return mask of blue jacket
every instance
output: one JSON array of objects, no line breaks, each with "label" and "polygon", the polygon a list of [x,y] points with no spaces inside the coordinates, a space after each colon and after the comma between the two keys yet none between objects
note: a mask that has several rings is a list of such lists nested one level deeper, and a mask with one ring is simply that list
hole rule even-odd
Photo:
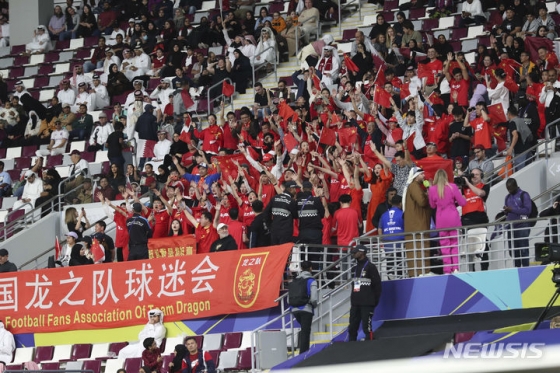
[{"label": "blue jacket", "polygon": [[[382,235],[396,234],[404,232],[404,228],[403,211],[397,207],[392,207],[384,213],[380,218],[379,227]],[[399,241],[404,240],[404,235],[399,235],[397,236],[383,237],[383,241]]]},{"label": "blue jacket", "polygon": [[[222,173],[217,173],[213,174],[210,174],[204,177],[204,183],[206,183],[209,187],[215,182],[220,180],[221,174]],[[193,181],[197,183],[197,185],[201,178],[201,176],[199,175],[194,175],[186,173],[182,177],[190,182]]]}]

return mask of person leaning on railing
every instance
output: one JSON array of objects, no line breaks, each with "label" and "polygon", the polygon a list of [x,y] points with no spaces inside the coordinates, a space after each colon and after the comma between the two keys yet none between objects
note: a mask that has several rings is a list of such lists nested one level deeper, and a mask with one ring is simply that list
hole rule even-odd
[{"label": "person leaning on railing", "polygon": [[[486,185],[483,181],[484,175],[483,171],[479,168],[473,168],[469,176],[463,176],[464,184],[462,188],[463,195],[467,201],[466,205],[462,207],[462,214],[461,221],[463,226],[467,226],[481,224],[487,224],[489,220],[486,210],[485,204],[490,192],[490,185]],[[481,256],[481,269],[485,272],[489,267],[488,258],[489,247],[486,243],[484,252]]]}]

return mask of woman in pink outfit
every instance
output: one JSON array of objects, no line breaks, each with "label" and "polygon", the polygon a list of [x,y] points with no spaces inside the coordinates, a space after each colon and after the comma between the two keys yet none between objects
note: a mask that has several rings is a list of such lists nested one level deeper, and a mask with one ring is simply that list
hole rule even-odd
[{"label": "woman in pink outfit", "polygon": [[[439,169],[436,173],[434,179],[434,185],[429,188],[428,193],[429,202],[431,207],[436,210],[436,220],[435,225],[436,229],[457,227],[461,225],[461,220],[456,205],[463,206],[466,204],[466,200],[462,195],[457,186],[453,183],[448,183],[448,176],[445,170]],[[444,273],[448,274],[453,272],[458,271],[458,244],[457,229],[442,231],[439,233],[441,250],[443,257],[444,269]]]}]

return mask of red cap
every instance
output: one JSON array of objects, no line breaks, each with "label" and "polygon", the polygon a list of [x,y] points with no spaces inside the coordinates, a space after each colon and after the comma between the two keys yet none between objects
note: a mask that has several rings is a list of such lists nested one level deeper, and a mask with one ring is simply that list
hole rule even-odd
[{"label": "red cap", "polygon": [[271,154],[267,153],[263,156],[263,162],[267,162],[271,160],[272,160],[273,156]]},{"label": "red cap", "polygon": [[483,145],[479,144],[478,144],[474,146],[473,149],[474,150],[482,150],[484,151],[485,149]]}]

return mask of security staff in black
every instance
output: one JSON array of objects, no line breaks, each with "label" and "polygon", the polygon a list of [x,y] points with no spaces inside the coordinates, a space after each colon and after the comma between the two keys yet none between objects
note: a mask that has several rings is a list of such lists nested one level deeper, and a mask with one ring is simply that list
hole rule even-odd
[{"label": "security staff in black", "polygon": [[297,203],[293,198],[295,194],[296,183],[292,181],[287,181],[282,184],[283,191],[284,192],[273,197],[273,198],[266,207],[263,213],[271,230],[271,245],[278,245],[290,242],[293,242],[293,222],[294,218],[297,218]]},{"label": "security staff in black", "polygon": [[351,305],[348,332],[350,341],[356,341],[360,322],[365,335],[365,340],[373,340],[373,334],[371,322],[373,316],[374,310],[378,303],[381,295],[381,279],[376,266],[367,259],[366,254],[367,248],[363,245],[357,245],[352,251],[353,257],[357,260],[357,264],[352,269],[353,280],[351,298]]},{"label": "security staff in black", "polygon": [[[323,219],[325,211],[320,197],[314,197],[312,193],[313,187],[312,182],[306,181],[302,185],[302,191],[297,194],[297,210],[299,222],[299,235],[297,241],[299,243],[314,244],[321,245],[323,232],[322,217]],[[308,247],[309,257],[301,260],[310,260],[317,269],[317,264],[323,260],[320,254],[322,249],[318,247]]]},{"label": "security staff in black", "polygon": [[143,206],[137,202],[133,204],[133,216],[127,219],[126,224],[129,235],[129,252],[128,261],[136,260],[149,259],[148,244],[148,240],[152,235],[152,231],[148,222],[147,219],[140,215]]}]

